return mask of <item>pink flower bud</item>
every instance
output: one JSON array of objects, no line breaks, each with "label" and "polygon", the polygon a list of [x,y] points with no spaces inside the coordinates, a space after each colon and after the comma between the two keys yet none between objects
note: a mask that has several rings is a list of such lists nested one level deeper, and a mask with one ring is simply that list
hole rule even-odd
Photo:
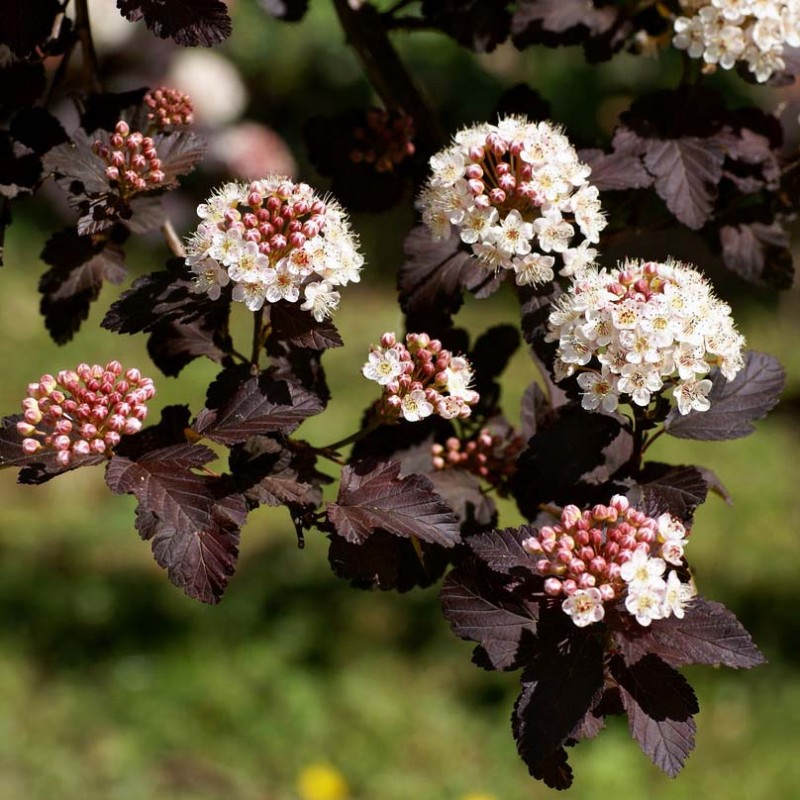
[{"label": "pink flower bud", "polygon": [[506,192],[499,188],[495,187],[489,191],[489,198],[492,203],[496,205],[499,205],[505,202],[506,198]]},{"label": "pink flower bud", "polygon": [[562,582],[556,578],[547,578],[544,583],[544,592],[550,596],[557,596],[561,594],[562,590]]},{"label": "pink flower bud", "polygon": [[111,181],[115,181],[119,180],[119,171],[116,167],[110,166],[105,169],[105,174],[107,178]]},{"label": "pink flower bud", "polygon": [[43,448],[40,442],[34,439],[27,438],[23,440],[22,445],[23,452],[27,454],[34,454],[38,452]]},{"label": "pink flower bud", "polygon": [[125,423],[122,432],[125,434],[132,434],[136,433],[140,431],[142,427],[142,422],[135,418],[129,418]]}]

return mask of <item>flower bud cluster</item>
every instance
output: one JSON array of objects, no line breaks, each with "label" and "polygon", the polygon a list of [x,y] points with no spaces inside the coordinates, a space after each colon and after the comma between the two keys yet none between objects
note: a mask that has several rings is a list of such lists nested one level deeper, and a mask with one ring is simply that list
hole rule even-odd
[{"label": "flower bud cluster", "polygon": [[129,369],[125,372],[118,361],[112,361],[104,366],[98,365],[79,364],[75,371],[63,370],[56,377],[45,373],[37,383],[28,384],[27,397],[23,402],[23,419],[17,423],[18,432],[23,436],[22,448],[26,453],[33,454],[44,451],[55,451],[58,462],[64,467],[69,466],[74,456],[107,455],[120,442],[121,436],[138,432],[148,412],[146,403],[155,395],[155,388],[151,379],[143,377],[137,369]]},{"label": "flower bud cluster", "polygon": [[716,365],[727,380],[732,380],[743,365],[744,338],[737,332],[728,305],[714,296],[711,286],[701,274],[691,266],[672,261],[658,262],[629,261],[613,271],[588,268],[556,302],[549,318],[548,341],[559,342],[555,367],[559,379],[580,371],[577,382],[583,391],[582,404],[585,409],[613,412],[624,397],[640,406],[648,406],[653,396],[671,385],[680,414],[686,414],[691,410],[705,411],[711,406],[707,396],[713,383],[704,376]]},{"label": "flower bud cluster", "polygon": [[150,110],[147,114],[147,118],[155,128],[162,131],[169,128],[191,125],[194,118],[193,105],[190,97],[176,89],[163,86],[145,93],[144,103]]},{"label": "flower bud cluster", "polygon": [[415,131],[412,118],[406,115],[390,114],[384,110],[372,109],[366,113],[366,127],[356,127],[352,134],[356,143],[349,155],[351,162],[373,164],[377,172],[390,172],[405,159],[413,155],[415,151],[413,140]]},{"label": "flower bud cluster", "polygon": [[107,164],[105,174],[108,179],[117,183],[121,194],[128,195],[160,187],[166,178],[152,138],[145,136],[140,131],[131,131],[129,125],[122,119],[115,125],[115,131],[106,142],[95,140],[92,146],[93,151]]},{"label": "flower bud cluster", "polygon": [[401,418],[414,423],[435,413],[446,419],[467,418],[471,413],[471,406],[479,401],[478,393],[469,388],[473,378],[473,372],[467,360],[443,348],[441,342],[431,338],[425,333],[408,333],[404,344],[397,341],[395,335],[387,332],[382,335],[380,345],[371,347],[368,361],[363,366],[361,374],[383,386],[383,395],[377,407],[379,418],[386,423],[399,422]]},{"label": "flower bud cluster", "polygon": [[800,47],[800,0],[681,0],[681,4],[687,16],[679,16],[674,23],[673,44],[693,58],[702,58],[707,65],[718,65],[724,69],[732,69],[737,62],[746,63],[758,82],[764,83],[775,73],[785,69],[785,49]]},{"label": "flower bud cluster", "polygon": [[683,583],[675,569],[664,579],[667,564],[681,567],[687,532],[681,521],[666,513],[655,519],[632,507],[625,496],[615,495],[608,505],[596,505],[590,510],[582,511],[572,504],[564,507],[558,524],[544,527],[522,543],[523,548],[536,559],[536,570],[545,577],[544,592],[553,597],[564,597],[562,608],[577,626],[582,627],[601,620],[605,615],[605,604],[624,598],[625,609],[643,626],[648,626],[652,620],[675,616],[682,619],[687,604],[695,594],[693,583]]},{"label": "flower bud cluster", "polygon": [[[454,143],[429,159],[432,173],[418,200],[424,222],[437,240],[447,239],[455,227],[462,241],[470,245],[477,258],[491,268],[513,270],[519,285],[544,283],[552,280],[556,254],[560,254],[563,262],[562,275],[576,274],[595,259],[596,251],[587,246],[598,241],[606,221],[600,205],[598,189],[588,183],[590,167],[580,162],[574,147],[558,128],[546,122],[533,123],[521,116],[509,116],[500,120],[497,125],[482,124],[466,128],[455,135]],[[585,240],[575,247],[576,225]]]},{"label": "flower bud cluster", "polygon": [[504,435],[494,434],[486,428],[482,428],[475,437],[465,442],[455,437],[448,438],[443,445],[436,443],[431,447],[433,467],[437,470],[456,468],[464,469],[494,484],[500,483],[515,472],[517,459],[525,445],[523,438],[512,430]]},{"label": "flower bud cluster", "polygon": [[335,200],[321,198],[306,183],[295,183],[286,177],[274,175],[248,184],[226,183],[198,208],[197,212],[202,221],[187,243],[187,262],[195,276],[195,290],[217,300],[223,287],[233,282],[232,297],[252,311],[258,311],[266,303],[302,301],[301,308],[311,313],[318,322],[328,318],[338,306],[341,294],[333,288],[358,281],[364,260],[358,251],[358,239],[351,230],[345,212]]}]

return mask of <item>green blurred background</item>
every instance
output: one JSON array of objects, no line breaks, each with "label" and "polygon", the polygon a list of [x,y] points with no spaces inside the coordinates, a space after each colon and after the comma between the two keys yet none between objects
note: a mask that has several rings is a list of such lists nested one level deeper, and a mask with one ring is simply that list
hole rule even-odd
[{"label": "green blurred background", "polygon": [[[36,488],[17,486],[13,470],[0,472],[0,794],[2,800],[345,800],[520,800],[552,794],[528,777],[510,735],[509,715],[517,687],[515,675],[485,673],[470,664],[470,645],[453,638],[439,611],[436,588],[401,595],[354,591],[328,571],[325,538],[313,534],[300,552],[285,510],[262,509],[252,515],[242,535],[240,567],[218,607],[199,606],[170,585],[133,529],[133,499],[110,496],[99,469],[86,469]],[[786,403],[745,440],[703,444],[661,438],[651,452],[656,459],[712,467],[735,498],[733,507],[714,497],[699,511],[689,553],[701,592],[730,606],[748,627],[771,663],[753,672],[687,669],[701,702],[697,749],[675,782],[661,775],[638,750],[623,722],[572,752],[575,798],[790,798],[800,784],[800,618],[795,580],[800,573],[797,404]],[[440,36],[420,34],[397,43],[448,129],[488,116],[504,88],[524,79],[551,101],[554,116],[581,145],[602,142],[631,98],[645,89],[674,85],[680,65],[672,53],[655,60],[619,56],[601,68],[586,68],[579,49],[517,53],[505,48],[477,58]],[[277,130],[291,148],[303,177],[320,183],[305,161],[299,131],[306,117],[375,102],[326,4],[318,1],[302,26],[281,25],[262,14],[254,0],[234,5],[234,37],[219,51],[237,68],[246,91],[245,114]],[[51,209],[32,201],[20,206],[10,231],[0,299],[0,410],[16,412],[26,384],[46,371],[115,358],[155,376],[159,392],[152,417],[165,404],[189,401],[196,411],[216,367],[197,361],[177,379],[160,378],[149,369],[144,337],[117,336],[99,329],[99,320],[122,288],[107,287],[76,340],[60,349],[47,338],[38,314],[39,251],[58,220]],[[336,320],[346,346],[323,357],[334,396],[327,412],[302,426],[300,435],[322,445],[352,431],[375,392],[358,374],[370,341],[402,326],[392,284],[411,214],[409,208],[394,213],[355,219],[369,262],[361,284],[346,288]],[[728,280],[722,287],[751,346],[777,354],[789,371],[789,396],[800,390],[800,299],[794,291],[775,299]],[[159,81],[175,51],[133,26],[134,38],[101,47],[113,89]],[[462,320],[473,332],[518,317],[510,292],[466,305]],[[504,380],[508,412],[512,418],[535,369],[524,353],[517,353]],[[160,242],[144,240],[128,248],[132,276],[157,268],[168,253]],[[734,102],[753,101],[742,83],[719,81]],[[195,176],[188,186],[192,207],[214,176]],[[503,525],[519,521],[513,506],[503,506]],[[797,102],[789,89],[765,99]],[[181,234],[193,223],[177,205]],[[102,10],[98,8],[98,39],[103,38]]]}]

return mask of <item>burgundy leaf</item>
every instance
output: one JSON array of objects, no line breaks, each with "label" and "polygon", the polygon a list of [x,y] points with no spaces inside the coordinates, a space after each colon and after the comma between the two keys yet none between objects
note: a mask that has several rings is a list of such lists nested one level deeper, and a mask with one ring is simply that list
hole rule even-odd
[{"label": "burgundy leaf", "polygon": [[340,537],[353,544],[363,544],[378,528],[401,538],[413,538],[451,548],[460,541],[458,520],[446,502],[436,493],[430,480],[420,474],[399,478],[400,463],[396,461],[380,463],[369,460],[346,466],[342,472],[340,489],[336,503],[328,503],[328,517]]},{"label": "burgundy leaf", "polygon": [[160,421],[156,424],[148,426],[136,434],[124,436],[119,444],[115,449],[115,454],[135,461],[151,451],[185,443],[188,441],[187,432],[191,415],[187,405],[171,405],[162,409]]},{"label": "burgundy leaf", "polygon": [[40,309],[45,319],[45,324],[55,342],[62,345],[70,340],[88,316],[91,303],[98,297],[105,280],[118,285],[125,278],[124,253],[118,245],[105,239],[79,236],[74,228],[68,228],[52,235],[45,245],[40,258],[53,267],[41,276],[39,287],[42,297]]},{"label": "burgundy leaf", "polygon": [[132,285],[110,308],[100,326],[119,333],[134,333],[150,331],[169,322],[189,323],[215,313],[219,306],[229,301],[227,294],[214,302],[205,294],[194,293],[190,275],[182,259],[175,258],[168,261],[167,269],[139,277]]},{"label": "burgundy leaf", "polygon": [[723,259],[727,267],[750,282],[768,286],[777,290],[785,290],[791,288],[794,277],[794,270],[788,235],[780,223],[774,222],[769,225],[758,222],[747,224],[727,225],[720,228],[719,234]]},{"label": "burgundy leaf", "polygon": [[611,663],[612,674],[619,685],[623,706],[628,716],[631,735],[639,744],[643,752],[650,757],[654,764],[671,777],[675,777],[683,766],[694,745],[696,726],[692,715],[699,710],[695,695],[686,679],[656,656],[648,655],[632,666],[626,666],[621,659],[613,659]]},{"label": "burgundy leaf", "polygon": [[[494,270],[481,264],[453,233],[448,240],[435,242],[426,226],[419,225],[413,229],[405,241],[404,249],[407,259],[400,269],[398,278],[399,296],[402,309],[409,316],[430,323],[430,315],[445,321],[462,306],[464,289],[475,293],[500,287]],[[424,329],[434,335],[429,325]]]},{"label": "burgundy leaf", "polygon": [[205,152],[205,142],[195,134],[187,131],[178,131],[165,134],[158,134],[153,137],[154,145],[162,164],[161,168],[165,175],[163,186],[168,187],[176,185],[178,176],[189,174],[203,157]]},{"label": "burgundy leaf", "polygon": [[[207,316],[189,323],[180,323],[170,322],[156,328],[152,331],[147,344],[148,353],[156,366],[167,376],[177,376],[183,368],[197,358],[204,356],[218,363],[225,357],[225,351],[218,345],[217,327],[213,320]],[[220,312],[227,312],[228,306],[220,304]]]},{"label": "burgundy leaf", "polygon": [[640,478],[641,483],[627,494],[632,503],[643,510],[649,516],[658,516],[663,513],[669,513],[690,525],[695,509],[704,502],[708,493],[708,484],[702,472],[697,468],[690,466],[674,466],[652,462],[647,464]]},{"label": "burgundy leaf", "polygon": [[133,22],[143,19],[150,30],[159,38],[171,38],[178,44],[186,46],[202,46],[209,47],[221,42],[231,34],[231,23],[225,3],[220,0],[117,0],[117,6],[124,17]]},{"label": "burgundy leaf", "polygon": [[314,350],[324,350],[342,346],[343,342],[335,326],[331,320],[317,321],[310,313],[299,308],[298,304],[279,302],[270,306],[271,336],[281,341],[285,341],[296,347],[306,348]]},{"label": "burgundy leaf", "polygon": [[402,593],[417,587],[423,588],[433,585],[441,577],[449,563],[451,550],[416,540],[402,539],[383,530],[376,530],[363,544],[353,544],[338,536],[331,537],[328,557],[332,570],[338,577],[350,581],[357,588],[377,588],[381,590],[395,590]]},{"label": "burgundy leaf", "polygon": [[482,649],[487,668],[502,670],[518,669],[524,662],[524,657],[530,655],[530,648],[535,639],[539,612],[538,600],[515,596],[496,575],[481,568],[473,562],[466,562],[448,574],[443,585],[440,596],[444,615],[456,636],[477,643]]},{"label": "burgundy leaf", "polygon": [[11,121],[9,132],[15,140],[30,148],[37,155],[42,156],[54,147],[67,142],[69,138],[59,120],[45,109],[38,107],[22,108]]},{"label": "burgundy leaf", "polygon": [[146,112],[150,110],[143,102],[148,87],[116,93],[107,92],[93,93],[87,96],[80,120],[80,125],[86,133],[90,134],[99,129],[105,131],[113,131],[118,121],[122,119],[129,123],[133,130],[141,130],[146,123]]},{"label": "burgundy leaf", "polygon": [[717,186],[721,178],[724,155],[720,145],[711,140],[705,140],[691,136],[667,140],[648,139],[644,161],[646,168],[655,178],[655,189],[678,220],[694,230],[701,228],[710,217],[717,194]]},{"label": "burgundy leaf", "polygon": [[432,26],[438,28],[462,45],[478,53],[491,52],[506,39],[509,33],[511,16],[507,8],[509,0],[422,0],[422,13]]},{"label": "burgundy leaf", "polygon": [[307,418],[321,412],[324,408],[318,396],[305,390],[302,386],[275,379],[265,373],[258,377],[249,376],[249,370],[234,368],[222,372],[210,389],[206,407],[198,416],[193,426],[196,432],[214,441],[229,445],[242,442],[252,436],[273,432],[291,433]]},{"label": "burgundy leaf", "polygon": [[522,542],[537,533],[536,529],[524,524],[521,528],[509,528],[481,533],[469,537],[466,542],[476,557],[493,571],[503,575],[510,575],[521,572],[528,573],[535,573],[535,560],[522,548]]},{"label": "burgundy leaf", "polygon": [[785,384],[785,372],[774,356],[752,351],[745,354],[745,365],[732,381],[727,381],[717,369],[713,370],[711,376],[713,386],[708,396],[711,406],[706,412],[691,411],[682,416],[675,407],[666,418],[664,427],[667,432],[679,438],[707,440],[722,440],[740,438],[748,435],[754,431],[753,422],[763,418],[778,402]]},{"label": "burgundy leaf", "polygon": [[57,182],[67,194],[71,204],[75,205],[86,196],[107,194],[110,190],[110,185],[105,173],[106,163],[92,149],[93,138],[79,128],[73,132],[72,139],[51,149],[42,160],[46,171],[55,173]]},{"label": "burgundy leaf", "polygon": [[214,452],[200,445],[180,444],[148,452],[135,460],[120,456],[114,456],[107,467],[106,482],[114,493],[135,495],[142,510],[136,517],[142,537],[151,540],[154,557],[159,565],[168,570],[169,579],[189,596],[207,603],[215,603],[219,601],[235,568],[238,555],[239,531],[246,518],[247,509],[243,496],[232,489],[228,479],[195,474],[192,470],[201,467],[215,458]]},{"label": "burgundy leaf", "polygon": [[[609,474],[608,465],[617,460],[613,452],[606,452],[620,435],[629,436],[617,418],[601,414],[587,414],[576,402],[561,407],[555,420],[548,426],[538,431],[518,460],[516,472],[512,479],[512,489],[521,512],[529,519],[535,518],[542,503],[574,504],[581,505],[597,502],[606,502],[615,489],[608,484]],[[558,463],[558,470],[552,467]]]},{"label": "burgundy leaf", "polygon": [[519,753],[535,778],[537,773],[547,775],[546,764],[559,750],[599,697],[603,687],[604,678],[602,649],[591,631],[571,626],[560,641],[546,640],[539,647],[535,658],[522,675],[522,691],[516,702],[512,716],[512,728]]},{"label": "burgundy leaf", "polygon": [[251,503],[271,506],[288,505],[303,505],[316,507],[321,502],[322,496],[318,483],[320,475],[313,468],[313,463],[308,464],[302,454],[292,449],[276,437],[258,436],[249,440],[243,445],[238,445],[231,450],[230,469],[237,486]]},{"label": "burgundy leaf", "polygon": [[23,419],[21,413],[5,417],[0,420],[0,467],[21,467],[18,483],[31,485],[43,483],[60,474],[85,466],[92,466],[103,462],[106,457],[99,455],[79,456],[73,455],[69,467],[64,467],[57,461],[55,451],[41,451],[35,454],[25,453],[22,449],[23,437],[17,431],[16,424]]},{"label": "burgundy leaf", "polygon": [[[512,35],[515,45],[519,48],[541,41],[541,31],[558,34],[563,34],[580,27],[584,33],[598,34],[607,31],[613,24],[619,12],[612,8],[598,8],[592,3],[588,3],[583,0],[520,0],[513,17],[512,26]],[[564,43],[575,43],[579,38],[565,40]]]},{"label": "burgundy leaf", "polygon": [[6,4],[0,17],[0,44],[6,44],[15,55],[21,58],[31,55],[37,47],[44,44],[51,36],[57,15],[63,10],[59,0],[24,0],[26,2]]},{"label": "burgundy leaf", "polygon": [[615,191],[631,189],[646,188],[653,184],[653,178],[646,170],[639,155],[625,152],[617,152],[605,153],[601,150],[595,149],[584,149],[579,151],[580,159],[591,167],[590,183],[601,191]]},{"label": "burgundy leaf", "polygon": [[461,469],[449,469],[440,471],[434,471],[427,474],[437,494],[443,498],[459,519],[462,533],[466,534],[495,525],[497,518],[497,508],[492,498],[481,490],[480,482],[476,476]]},{"label": "burgundy leaf", "polygon": [[679,667],[691,664],[704,664],[737,668],[750,668],[766,663],[764,657],[753,642],[751,637],[732,612],[719,603],[698,596],[687,608],[683,620],[672,616],[665,619],[653,621],[649,627],[645,628],[630,620],[629,615],[621,614],[620,621],[625,624],[614,632],[616,646],[628,664],[634,664],[649,654],[654,654],[673,667]]}]

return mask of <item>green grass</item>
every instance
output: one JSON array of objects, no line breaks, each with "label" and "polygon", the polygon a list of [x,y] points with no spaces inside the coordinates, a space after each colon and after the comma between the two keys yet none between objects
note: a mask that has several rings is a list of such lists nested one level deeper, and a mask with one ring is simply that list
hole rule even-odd
[{"label": "green grass", "polygon": [[[313,535],[300,553],[284,510],[258,510],[243,530],[240,567],[220,607],[195,605],[170,585],[133,529],[133,502],[107,492],[99,469],[86,469],[35,488],[16,486],[13,471],[0,472],[0,797],[12,800],[291,800],[297,774],[310,763],[328,762],[340,769],[359,800],[456,800],[470,792],[490,792],[500,800],[546,797],[550,791],[532,781],[516,755],[508,723],[517,677],[483,673],[469,663],[470,645],[453,638],[439,612],[435,589],[401,595],[355,592],[330,574],[323,537]],[[733,507],[714,497],[700,510],[689,550],[701,591],[735,608],[771,661],[754,672],[690,671],[701,703],[697,749],[677,782],[663,777],[641,754],[622,723],[574,751],[575,798],[778,798],[794,796],[800,775],[796,751],[800,726],[800,684],[796,667],[800,638],[793,581],[800,568],[793,520],[800,518],[795,461],[799,437],[788,414],[776,414],[747,439],[717,444],[659,439],[652,457],[675,463],[699,463],[714,469],[735,498]],[[21,226],[12,229],[0,303],[1,410],[13,413],[28,381],[81,360],[121,359],[125,364],[149,365],[143,337],[116,336],[97,328],[103,311],[119,290],[106,291],[81,332],[63,349],[48,342],[37,313],[35,246],[40,234]],[[368,346],[383,330],[400,329],[401,320],[390,288],[371,281],[367,271],[363,285],[347,288],[337,320],[347,345],[324,356],[334,397],[326,414],[304,425],[299,434],[321,445],[353,431],[374,390],[358,373]],[[788,367],[795,390],[800,357],[793,344],[800,331],[789,297],[777,312],[751,310],[739,320],[753,347],[776,353]],[[158,405],[188,401],[196,411],[215,366],[197,362],[178,380],[158,378]],[[512,299],[504,296],[466,304],[463,321],[471,331],[516,318]],[[520,351],[510,365],[505,388],[512,418],[524,388],[535,376],[531,361]],[[518,520],[512,507],[505,507],[504,525]]]}]

